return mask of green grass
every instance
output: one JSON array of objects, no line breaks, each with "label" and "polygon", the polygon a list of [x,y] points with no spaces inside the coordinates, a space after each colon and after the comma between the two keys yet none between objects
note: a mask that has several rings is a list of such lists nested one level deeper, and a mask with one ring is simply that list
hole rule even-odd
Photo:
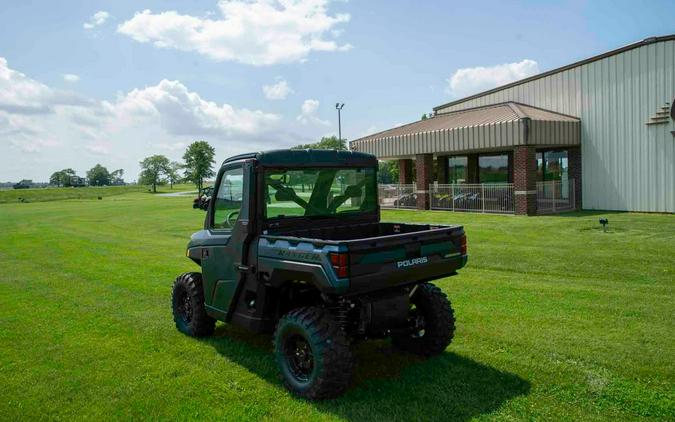
[{"label": "green grass", "polygon": [[[38,202],[55,201],[71,199],[96,199],[100,196],[104,198],[111,196],[134,192],[150,192],[151,188],[143,185],[126,185],[124,186],[107,186],[97,187],[91,186],[76,188],[71,187],[55,188],[50,187],[46,188],[0,190],[0,203],[27,202]],[[157,186],[157,193],[165,193],[193,191],[198,192],[194,184],[175,184],[172,189],[169,184]]]},{"label": "green grass", "polygon": [[31,202],[35,202],[56,201],[70,199],[96,199],[100,196],[105,197],[133,192],[139,192],[146,191],[148,187],[136,185],[127,185],[125,186],[83,187],[76,188],[72,187],[53,188],[51,187],[47,188],[0,190],[0,203]]},{"label": "green grass", "polygon": [[[365,342],[355,347],[359,363],[353,384],[344,398],[316,404],[293,398],[278,380],[269,338],[219,324],[215,337],[199,341],[179,334],[172,324],[169,299],[172,280],[180,272],[198,269],[183,255],[188,236],[201,226],[204,214],[191,208],[191,197],[159,197],[139,192],[93,200],[0,204],[0,385],[3,396],[0,406],[2,419],[69,419],[382,420],[554,419],[573,420],[675,419],[675,216],[619,213],[586,213],[553,217],[516,217],[408,211],[385,212],[384,219],[464,224],[469,238],[470,263],[458,276],[437,281],[452,299],[459,322],[455,340],[442,357],[424,360],[393,351],[387,341]],[[610,231],[603,234],[597,222],[600,215],[609,217]]]}]

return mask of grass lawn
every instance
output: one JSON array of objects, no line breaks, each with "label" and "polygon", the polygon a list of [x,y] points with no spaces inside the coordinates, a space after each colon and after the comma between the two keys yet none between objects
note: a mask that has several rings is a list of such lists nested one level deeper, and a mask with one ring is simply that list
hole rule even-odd
[{"label": "grass lawn", "polygon": [[[315,404],[294,398],[280,385],[269,338],[219,324],[215,337],[199,341],[177,333],[171,320],[170,287],[176,274],[198,268],[183,256],[188,236],[202,225],[204,213],[191,208],[192,197],[163,197],[137,192],[96,199],[0,204],[0,378],[2,419],[149,419],[386,420],[550,419],[575,420],[675,419],[675,216],[619,213],[585,213],[553,217],[516,217],[436,212],[386,211],[383,219],[464,224],[469,238],[470,264],[457,276],[436,282],[452,299],[459,322],[455,340],[443,356],[426,360],[393,351],[387,341],[361,343],[355,348],[359,363],[353,385],[342,399]],[[599,216],[608,216],[610,231],[604,234],[597,222]]]},{"label": "grass lawn", "polygon": [[[38,202],[55,201],[71,199],[96,199],[100,196],[103,198],[111,196],[124,194],[132,192],[149,192],[151,188],[143,185],[127,185],[123,186],[103,186],[101,187],[91,186],[76,188],[72,187],[52,188],[19,189],[17,190],[12,189],[0,190],[0,204],[5,203],[28,202]],[[157,193],[190,192],[198,192],[194,184],[175,184],[172,188],[169,184],[157,186]]]}]

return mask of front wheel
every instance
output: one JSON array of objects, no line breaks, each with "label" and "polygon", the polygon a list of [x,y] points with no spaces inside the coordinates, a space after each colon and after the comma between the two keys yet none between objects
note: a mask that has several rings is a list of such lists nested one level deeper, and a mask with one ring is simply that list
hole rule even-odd
[{"label": "front wheel", "polygon": [[327,311],[316,307],[304,307],[293,310],[282,317],[277,324],[273,342],[276,359],[286,386],[294,394],[311,400],[333,398],[343,393],[350,382],[353,369],[353,360],[349,343],[345,334]]},{"label": "front wheel", "polygon": [[420,319],[422,323],[421,327],[413,333],[404,335],[397,335],[392,338],[393,345],[403,350],[423,356],[431,356],[441,354],[451,342],[454,335],[455,327],[454,312],[446,295],[437,287],[430,283],[426,283],[418,286],[410,300],[411,304],[410,317],[414,319]]},{"label": "front wheel", "polygon": [[191,272],[182,274],[176,279],[173,286],[172,299],[172,307],[174,320],[178,330],[190,336],[197,337],[207,336],[213,334],[215,327],[215,320],[206,313],[201,273]]}]

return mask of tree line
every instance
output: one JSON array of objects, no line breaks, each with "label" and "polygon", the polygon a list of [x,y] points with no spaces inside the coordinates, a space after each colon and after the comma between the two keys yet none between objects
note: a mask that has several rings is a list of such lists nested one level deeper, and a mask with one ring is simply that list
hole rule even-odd
[{"label": "tree line", "polygon": [[[172,189],[174,184],[185,181],[194,183],[200,191],[204,188],[204,181],[215,175],[213,167],[215,160],[215,149],[207,141],[196,141],[188,146],[183,156],[183,163],[172,161],[164,155],[153,155],[145,158],[139,163],[141,168],[138,183],[150,186],[155,193],[158,185],[169,183]],[[103,186],[124,184],[124,170],[120,169],[109,172],[106,167],[98,164],[86,172],[86,180],[90,186]],[[313,143],[296,145],[293,149],[324,149],[347,150],[346,140],[332,136],[330,137],[322,137],[320,141]],[[398,167],[396,161],[380,161],[378,175],[378,183],[398,183]],[[80,186],[75,172],[71,167],[51,174],[50,184],[57,186]]]},{"label": "tree line", "polygon": [[124,169],[118,169],[111,172],[99,163],[86,173],[86,178],[82,178],[78,177],[73,169],[69,168],[54,172],[50,177],[49,184],[55,186],[60,187],[83,186],[85,179],[90,186],[98,186],[119,185],[124,184],[123,176],[124,174]]}]

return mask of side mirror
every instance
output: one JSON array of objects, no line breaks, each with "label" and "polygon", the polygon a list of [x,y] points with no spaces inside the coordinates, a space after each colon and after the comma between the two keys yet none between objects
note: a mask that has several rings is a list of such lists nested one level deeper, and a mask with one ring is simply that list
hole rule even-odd
[{"label": "side mirror", "polygon": [[201,200],[199,208],[205,211],[207,211],[210,203],[211,197],[206,197]]}]

